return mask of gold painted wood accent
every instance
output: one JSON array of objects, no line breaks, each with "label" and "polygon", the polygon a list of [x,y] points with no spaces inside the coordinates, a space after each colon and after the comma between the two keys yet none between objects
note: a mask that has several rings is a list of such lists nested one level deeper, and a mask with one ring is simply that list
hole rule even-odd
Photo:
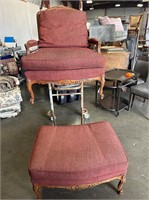
[{"label": "gold painted wood accent", "polygon": [[118,194],[120,194],[120,196],[123,192],[123,188],[122,188],[124,183],[126,180],[126,175],[119,175],[121,176],[117,176],[109,179],[94,183],[88,184],[79,185],[73,186],[51,186],[36,184],[33,185],[33,189],[36,194],[37,198],[37,199],[41,199],[41,189],[42,187],[51,188],[58,188],[72,190],[80,190],[89,188],[94,187],[98,185],[112,181],[117,179],[120,180],[118,184]]},{"label": "gold painted wood accent", "polygon": [[35,97],[34,93],[32,89],[32,86],[35,84],[39,84],[44,85],[50,83],[50,84],[61,85],[67,85],[76,84],[92,82],[92,81],[99,80],[101,84],[100,87],[100,93],[99,93],[101,100],[103,97],[103,89],[105,80],[104,75],[98,77],[85,79],[77,80],[61,80],[53,81],[47,80],[49,81],[37,80],[27,80],[27,84],[28,90],[30,93],[31,99],[30,97],[30,101],[33,105],[34,103]]},{"label": "gold painted wood accent", "polygon": [[41,199],[41,187],[38,185],[33,185],[33,190],[35,193],[37,197],[37,199]]},{"label": "gold painted wood accent", "polygon": [[122,188],[124,183],[126,180],[126,176],[124,176],[126,175],[122,176],[118,184],[118,193],[121,195],[123,192],[123,188]]}]

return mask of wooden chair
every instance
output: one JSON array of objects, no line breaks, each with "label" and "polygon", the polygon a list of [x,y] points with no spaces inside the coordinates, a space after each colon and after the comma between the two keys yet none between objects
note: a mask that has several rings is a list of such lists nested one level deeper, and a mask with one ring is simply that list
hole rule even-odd
[{"label": "wooden chair", "polygon": [[138,48],[138,44],[140,31],[140,27],[141,21],[143,15],[142,13],[138,15],[130,15],[129,21],[128,36],[129,37],[134,37],[135,39],[135,44],[131,46],[135,46],[133,48],[135,49],[131,51],[133,51],[133,63],[131,67],[131,70],[134,70],[136,62],[137,52]]}]

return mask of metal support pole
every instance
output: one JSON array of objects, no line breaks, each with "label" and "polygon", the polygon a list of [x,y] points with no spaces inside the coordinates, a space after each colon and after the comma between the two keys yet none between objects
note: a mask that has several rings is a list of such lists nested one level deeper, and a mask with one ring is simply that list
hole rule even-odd
[{"label": "metal support pole", "polygon": [[79,5],[79,10],[83,11],[83,2],[84,1],[80,0]]},{"label": "metal support pole", "polygon": [[84,114],[83,116],[84,110],[84,94],[83,87],[83,83],[81,83],[81,124],[84,124]]},{"label": "metal support pole", "polygon": [[54,111],[53,97],[52,92],[52,87],[51,83],[48,83],[49,93],[50,103],[51,111],[48,112],[48,116],[50,117],[54,124],[55,126],[56,124],[56,117]]},{"label": "metal support pole", "polygon": [[134,71],[136,60],[137,53],[138,47],[139,36],[140,32],[140,28],[138,28],[136,38],[136,43],[135,47],[134,56],[133,65],[131,70]]}]

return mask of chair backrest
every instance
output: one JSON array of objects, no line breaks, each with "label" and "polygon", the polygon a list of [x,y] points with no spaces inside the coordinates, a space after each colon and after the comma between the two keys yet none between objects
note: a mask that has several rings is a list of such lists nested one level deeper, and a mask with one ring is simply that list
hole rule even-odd
[{"label": "chair backrest", "polygon": [[57,6],[37,13],[38,32],[39,36],[39,47],[87,47],[88,45],[88,36],[86,22],[87,20],[86,13],[82,11],[63,6]]},{"label": "chair backrest", "polygon": [[137,28],[140,26],[140,25],[142,17],[143,14],[138,14],[140,15],[130,15],[129,22],[130,28],[134,28],[132,27]]}]

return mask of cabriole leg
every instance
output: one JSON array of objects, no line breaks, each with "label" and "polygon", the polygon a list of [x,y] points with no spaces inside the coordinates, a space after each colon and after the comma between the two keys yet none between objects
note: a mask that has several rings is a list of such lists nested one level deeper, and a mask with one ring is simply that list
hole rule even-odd
[{"label": "cabriole leg", "polygon": [[105,82],[105,78],[104,75],[103,75],[100,80],[100,89],[99,96],[100,94],[100,99],[103,99],[104,97],[103,90]]},{"label": "cabriole leg", "polygon": [[33,185],[33,189],[37,197],[37,199],[41,199],[41,187],[37,185]]},{"label": "cabriole leg", "polygon": [[118,184],[118,193],[121,195],[123,192],[123,188],[122,188],[124,183],[126,180],[126,176],[124,176],[126,175],[122,176]]},{"label": "cabriole leg", "polygon": [[34,103],[34,94],[32,88],[33,83],[31,81],[27,81],[27,84],[28,90],[30,93],[31,99],[30,97],[30,101],[33,105]]}]

